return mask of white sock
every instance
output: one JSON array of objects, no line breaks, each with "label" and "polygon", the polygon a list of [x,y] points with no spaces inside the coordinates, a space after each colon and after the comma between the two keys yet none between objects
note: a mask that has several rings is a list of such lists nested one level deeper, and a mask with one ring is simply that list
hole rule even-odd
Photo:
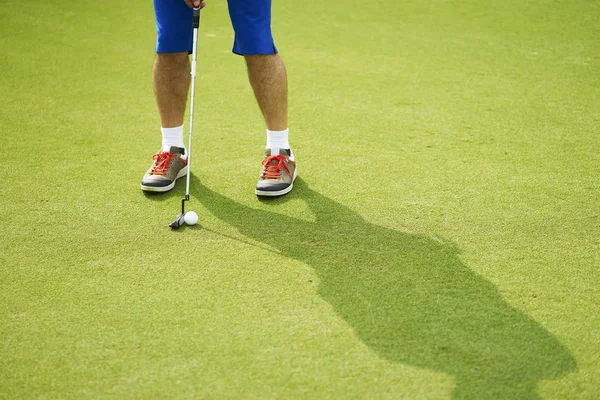
[{"label": "white sock", "polygon": [[162,151],[169,151],[172,145],[173,146],[182,148],[186,148],[183,141],[183,124],[182,126],[170,128],[161,128],[162,136]]},{"label": "white sock", "polygon": [[289,128],[282,131],[272,131],[267,129],[267,139],[266,148],[271,148],[271,155],[278,155],[280,149],[290,149],[288,138]]}]

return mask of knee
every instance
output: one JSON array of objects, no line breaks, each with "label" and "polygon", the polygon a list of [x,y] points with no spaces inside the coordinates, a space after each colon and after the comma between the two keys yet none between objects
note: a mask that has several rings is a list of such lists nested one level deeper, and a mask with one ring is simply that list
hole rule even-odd
[{"label": "knee", "polygon": [[162,64],[167,65],[186,65],[189,61],[189,56],[188,52],[171,53],[167,53],[158,52],[156,55],[156,61]]},{"label": "knee", "polygon": [[274,64],[278,64],[280,62],[280,58],[278,54],[257,54],[255,55],[244,55],[244,60],[245,58],[246,63],[249,67],[256,66],[265,66]]}]

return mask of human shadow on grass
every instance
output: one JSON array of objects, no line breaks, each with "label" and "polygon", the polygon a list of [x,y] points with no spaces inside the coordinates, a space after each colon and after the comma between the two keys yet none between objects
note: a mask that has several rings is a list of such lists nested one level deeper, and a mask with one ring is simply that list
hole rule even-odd
[{"label": "human shadow on grass", "polygon": [[314,214],[315,222],[292,218],[278,213],[254,209],[235,202],[211,190],[194,178],[194,197],[217,217],[237,228],[242,235],[276,249],[284,255],[311,265],[319,279],[318,292],[353,329],[357,337],[379,356],[390,361],[429,369],[450,375],[455,381],[453,399],[537,399],[536,386],[541,380],[558,378],[576,369],[575,359],[545,328],[504,301],[493,285],[467,268],[458,255],[458,249],[451,244],[422,235],[411,234],[382,227],[367,222],[357,213],[309,188],[301,179],[297,179],[294,191],[285,198],[266,201],[274,205],[296,198],[304,200]]}]

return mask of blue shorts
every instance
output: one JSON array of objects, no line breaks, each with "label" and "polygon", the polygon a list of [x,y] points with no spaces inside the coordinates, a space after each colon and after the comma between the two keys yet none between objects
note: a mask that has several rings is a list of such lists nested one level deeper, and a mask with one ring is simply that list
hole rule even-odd
[{"label": "blue shorts", "polygon": [[[235,34],[233,52],[240,55],[275,54],[277,50],[274,43],[271,30],[271,0],[228,0],[229,14]],[[192,11],[183,0],[154,0],[157,35],[156,52],[163,53],[186,52],[191,51],[193,44],[193,28]]]}]

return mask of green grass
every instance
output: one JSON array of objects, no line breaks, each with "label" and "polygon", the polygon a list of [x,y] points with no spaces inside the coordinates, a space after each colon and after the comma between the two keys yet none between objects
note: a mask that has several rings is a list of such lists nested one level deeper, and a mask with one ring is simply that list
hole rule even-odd
[{"label": "green grass", "polygon": [[185,185],[182,180],[168,195],[143,195],[138,184],[159,145],[159,123],[151,85],[154,39],[153,6],[116,1],[52,1],[42,6],[30,0],[0,5],[0,122],[3,168],[0,190],[0,399],[62,398],[501,399],[600,399],[600,138],[600,2],[588,0],[478,1],[474,0],[275,2],[273,30],[289,72],[291,137],[301,177],[291,195],[263,202],[252,195],[264,143],[264,126],[247,80],[242,59],[231,54],[232,34],[224,2],[211,1],[203,14],[199,47],[192,198],[188,206],[200,215],[199,225],[172,232],[167,226],[178,212]]}]

